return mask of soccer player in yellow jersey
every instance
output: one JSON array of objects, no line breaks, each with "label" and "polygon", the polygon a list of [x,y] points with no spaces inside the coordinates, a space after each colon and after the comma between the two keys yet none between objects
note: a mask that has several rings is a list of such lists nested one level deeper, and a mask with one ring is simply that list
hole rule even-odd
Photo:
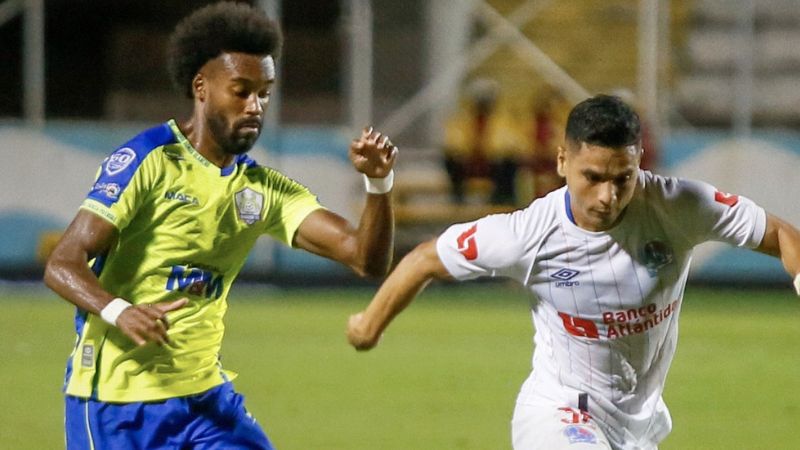
[{"label": "soccer player in yellow jersey", "polygon": [[278,26],[258,10],[244,4],[220,3],[196,11],[179,24],[169,42],[170,72],[176,85],[194,100],[193,116],[182,122],[172,120],[141,133],[114,151],[101,165],[94,185],[48,262],[44,278],[49,287],[76,306],[76,343],[65,372],[67,449],[272,449],[269,439],[244,408],[242,396],[234,391],[230,381],[234,374],[222,370],[219,360],[227,293],[257,238],[264,233],[281,242],[344,263],[360,275],[383,276],[390,265],[394,227],[390,193],[397,150],[387,137],[369,128],[350,144],[349,155],[355,169],[363,174],[368,197],[358,227],[320,205],[307,188],[270,168],[259,165],[245,155],[260,134],[275,75],[275,62],[282,40]]}]

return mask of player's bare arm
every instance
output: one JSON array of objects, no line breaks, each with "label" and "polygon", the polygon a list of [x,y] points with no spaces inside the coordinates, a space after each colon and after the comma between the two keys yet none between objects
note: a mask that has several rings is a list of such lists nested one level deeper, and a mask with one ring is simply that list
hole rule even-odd
[{"label": "player's bare arm", "polygon": [[799,296],[800,294],[800,230],[783,220],[769,213],[767,215],[767,222],[765,235],[757,250],[763,253],[780,258],[787,272],[794,277],[794,286]]},{"label": "player's bare arm", "polygon": [[[85,311],[98,315],[116,297],[102,287],[98,279],[86,263],[93,258],[107,253],[117,238],[117,230],[111,223],[90,212],[82,210],[76,215],[52,253],[47,263],[44,276],[45,283],[63,298]],[[116,319],[116,325],[139,346],[150,342],[161,344],[168,342],[167,331],[169,325],[166,319],[166,313],[182,307],[187,303],[186,299],[152,305],[136,305],[124,309]]]},{"label": "player's bare arm", "polygon": [[[330,211],[320,210],[313,212],[302,222],[295,236],[295,246],[325,257],[341,262],[361,276],[369,276],[378,277],[386,274],[391,263],[394,229],[394,221],[391,196],[390,191],[382,194],[368,193],[365,206],[357,228],[342,217]],[[372,179],[383,179],[390,177],[397,154],[397,150],[388,138],[371,128],[366,128],[359,139],[351,141],[349,152],[350,159],[357,171]]]},{"label": "player's bare arm", "polygon": [[421,244],[403,258],[397,267],[382,285],[369,305],[364,311],[353,315],[349,318],[347,333],[348,341],[358,350],[368,350],[376,346],[382,333],[396,315],[403,311],[424,288],[434,279],[449,279],[450,275],[438,256],[436,248],[436,238]]}]

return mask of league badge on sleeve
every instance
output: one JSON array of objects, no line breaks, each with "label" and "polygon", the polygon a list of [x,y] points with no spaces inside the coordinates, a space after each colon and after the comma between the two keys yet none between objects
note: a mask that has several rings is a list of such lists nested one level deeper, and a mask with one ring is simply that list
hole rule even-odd
[{"label": "league badge on sleeve", "polygon": [[730,207],[735,206],[739,200],[739,196],[732,194],[724,193],[720,191],[715,191],[715,201],[719,203],[724,204]]},{"label": "league badge on sleeve", "polygon": [[249,226],[260,220],[263,203],[263,194],[257,192],[249,188],[245,188],[234,195],[238,218]]},{"label": "league badge on sleeve", "polygon": [[457,237],[458,251],[468,260],[475,260],[478,256],[478,250],[475,235],[477,231],[477,224],[475,224]]},{"label": "league badge on sleeve", "polygon": [[106,162],[105,169],[106,175],[113,176],[123,171],[136,159],[136,155],[133,149],[125,147],[116,151],[110,155]]}]

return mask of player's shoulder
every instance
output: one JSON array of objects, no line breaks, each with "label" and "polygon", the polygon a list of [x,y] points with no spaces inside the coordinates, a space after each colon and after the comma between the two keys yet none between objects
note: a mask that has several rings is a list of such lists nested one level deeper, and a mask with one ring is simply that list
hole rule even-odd
[{"label": "player's shoulder", "polygon": [[551,192],[544,196],[536,199],[525,208],[506,213],[489,215],[481,219],[487,226],[493,228],[499,235],[508,238],[516,236],[524,240],[530,240],[552,228],[560,223],[560,217],[559,212],[564,210],[566,187],[562,187]]},{"label": "player's shoulder", "polygon": [[157,150],[178,142],[176,137],[168,122],[143,131],[115,149],[103,160],[97,176],[101,179],[101,185],[115,187],[126,186],[135,174],[146,172],[152,173],[160,163],[156,162],[160,158],[152,158],[151,155],[158,154]]},{"label": "player's shoulder", "polygon": [[125,173],[131,174],[135,171],[157,150],[178,142],[176,137],[168,123],[164,123],[143,131],[126,142],[114,149],[104,160],[102,165],[105,172],[110,176]]},{"label": "player's shoulder", "polygon": [[238,156],[235,164],[240,166],[251,184],[258,185],[262,190],[278,193],[289,193],[299,191],[308,190],[305,186],[288,175],[275,168],[260,164],[255,160],[245,154]]},{"label": "player's shoulder", "polygon": [[118,153],[124,150],[142,160],[153,151],[168,145],[178,143],[178,139],[170,126],[168,122],[155,126],[143,131],[119,147],[114,153]]},{"label": "player's shoulder", "polygon": [[642,169],[639,174],[641,186],[645,195],[650,199],[662,198],[667,201],[680,199],[681,198],[695,196],[713,188],[707,183],[701,181],[672,176],[667,176],[653,173]]},{"label": "player's shoulder", "polygon": [[278,170],[270,166],[259,164],[257,161],[246,154],[237,155],[234,165],[239,167],[251,181],[266,185],[271,185],[276,183],[280,183],[290,178]]},{"label": "player's shoulder", "polygon": [[714,201],[716,189],[710,184],[703,181],[671,176],[658,175],[644,170],[639,173],[644,198],[651,209],[657,208],[671,211],[697,208]]},{"label": "player's shoulder", "polygon": [[552,221],[558,219],[559,215],[559,211],[563,211],[565,207],[565,201],[567,194],[567,187],[563,186],[554,190],[542,197],[536,199],[529,205],[519,211],[519,217],[527,221],[540,222]]}]

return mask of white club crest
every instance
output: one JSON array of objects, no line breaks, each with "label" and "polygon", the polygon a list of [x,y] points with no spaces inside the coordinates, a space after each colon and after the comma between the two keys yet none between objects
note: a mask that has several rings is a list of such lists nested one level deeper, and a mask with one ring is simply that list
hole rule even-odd
[{"label": "white club crest", "polygon": [[260,220],[263,203],[263,194],[257,192],[249,188],[245,188],[234,195],[238,218],[249,226]]}]

